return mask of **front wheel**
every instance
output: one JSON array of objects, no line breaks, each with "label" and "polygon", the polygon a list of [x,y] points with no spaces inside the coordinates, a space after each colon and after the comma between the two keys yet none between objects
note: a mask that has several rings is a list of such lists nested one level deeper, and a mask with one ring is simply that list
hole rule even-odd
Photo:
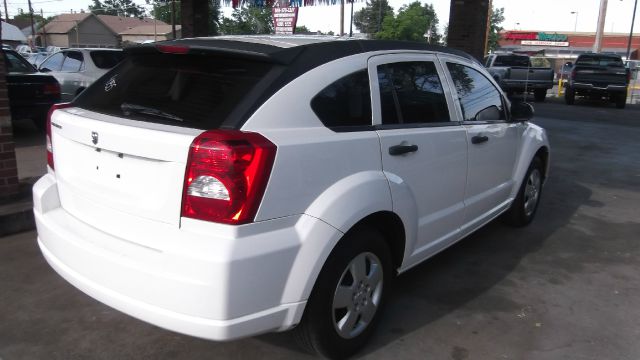
[{"label": "front wheel", "polygon": [[345,358],[354,354],[365,345],[378,322],[392,279],[392,263],[388,247],[380,233],[370,228],[360,228],[351,231],[340,241],[327,260],[318,278],[306,307],[301,323],[294,330],[294,334],[300,345],[309,351],[319,353],[329,358]]},{"label": "front wheel", "polygon": [[535,157],[530,165],[523,182],[519,190],[515,199],[510,208],[505,214],[505,219],[511,226],[522,227],[528,225],[533,219],[537,210],[542,191],[543,173],[543,163],[539,157]]}]

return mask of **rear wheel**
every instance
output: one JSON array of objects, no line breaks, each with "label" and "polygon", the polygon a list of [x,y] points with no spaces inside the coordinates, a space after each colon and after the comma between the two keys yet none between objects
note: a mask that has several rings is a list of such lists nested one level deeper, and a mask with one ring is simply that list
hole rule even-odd
[{"label": "rear wheel", "polygon": [[542,191],[543,171],[543,163],[539,157],[535,157],[531,163],[516,197],[510,208],[505,214],[505,220],[512,226],[520,227],[528,225],[533,219],[537,210]]},{"label": "rear wheel", "polygon": [[370,228],[360,228],[348,233],[335,248],[324,265],[315,285],[301,322],[294,330],[294,334],[299,344],[310,352],[316,352],[330,358],[344,358],[352,355],[365,345],[377,325],[392,278],[392,264],[388,247],[380,233]]},{"label": "rear wheel", "polygon": [[626,104],[626,94],[622,93],[624,94],[619,94],[615,95],[615,98],[614,98],[616,106],[618,109],[622,109],[625,108]]},{"label": "rear wheel", "polygon": [[567,87],[565,91],[565,96],[564,94],[565,102],[568,105],[573,105],[575,102],[575,92],[572,88],[568,87]]},{"label": "rear wheel", "polygon": [[547,94],[547,90],[545,89],[538,89],[534,90],[534,98],[536,102],[544,102]]}]

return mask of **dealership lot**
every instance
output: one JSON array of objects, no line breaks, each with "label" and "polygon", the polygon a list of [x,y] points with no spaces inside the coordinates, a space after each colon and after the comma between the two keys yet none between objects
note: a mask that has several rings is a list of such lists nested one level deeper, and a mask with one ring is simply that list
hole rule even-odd
[{"label": "dealership lot", "polygon": [[[497,221],[398,279],[382,323],[371,343],[360,355],[370,358],[489,359],[636,359],[640,357],[640,313],[636,310],[640,300],[640,155],[640,109],[635,105],[623,110],[586,102],[570,107],[556,101],[536,105],[536,122],[548,130],[552,147],[552,169],[537,217],[529,227],[514,231]],[[290,334],[273,334],[227,343],[213,343],[172,333],[133,319],[92,300],[65,282],[45,263],[35,243],[35,231],[0,239],[0,359],[75,359],[167,358],[174,359],[230,358],[257,358],[296,359],[305,356],[295,347]],[[21,135],[26,144],[32,142],[28,136]]]}]

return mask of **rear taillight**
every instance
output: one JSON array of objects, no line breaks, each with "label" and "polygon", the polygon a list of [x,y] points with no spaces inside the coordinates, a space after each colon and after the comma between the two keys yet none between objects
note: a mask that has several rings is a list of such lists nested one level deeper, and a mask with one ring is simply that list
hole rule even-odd
[{"label": "rear taillight", "polygon": [[157,45],[155,46],[158,51],[162,53],[173,54],[186,54],[189,52],[190,48],[186,46],[176,45]]},{"label": "rear taillight", "polygon": [[46,140],[47,162],[48,166],[53,170],[55,169],[54,164],[53,154],[52,133],[52,128],[51,130],[52,124],[51,119],[53,114],[55,110],[71,107],[71,103],[60,103],[58,104],[54,104],[50,109],[47,116],[46,123]]},{"label": "rear taillight", "polygon": [[276,146],[260,134],[229,130],[212,130],[200,134],[191,144],[187,163],[183,193],[182,216],[201,220],[231,224],[241,224],[253,221],[267,184],[276,154]]},{"label": "rear taillight", "polygon": [[42,89],[43,94],[46,95],[54,95],[59,96],[61,92],[60,85],[57,83],[45,83],[47,84],[43,84]]}]

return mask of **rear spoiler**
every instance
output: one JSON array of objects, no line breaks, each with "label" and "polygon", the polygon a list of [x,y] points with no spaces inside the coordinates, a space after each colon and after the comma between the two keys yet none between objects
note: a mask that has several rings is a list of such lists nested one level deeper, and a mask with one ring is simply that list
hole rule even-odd
[{"label": "rear spoiler", "polygon": [[258,44],[239,41],[225,40],[216,40],[187,39],[183,40],[167,41],[153,43],[130,47],[124,50],[125,55],[145,54],[154,53],[165,53],[199,55],[214,55],[270,63],[286,65],[292,62],[303,50],[299,47],[285,48],[262,44]]}]

